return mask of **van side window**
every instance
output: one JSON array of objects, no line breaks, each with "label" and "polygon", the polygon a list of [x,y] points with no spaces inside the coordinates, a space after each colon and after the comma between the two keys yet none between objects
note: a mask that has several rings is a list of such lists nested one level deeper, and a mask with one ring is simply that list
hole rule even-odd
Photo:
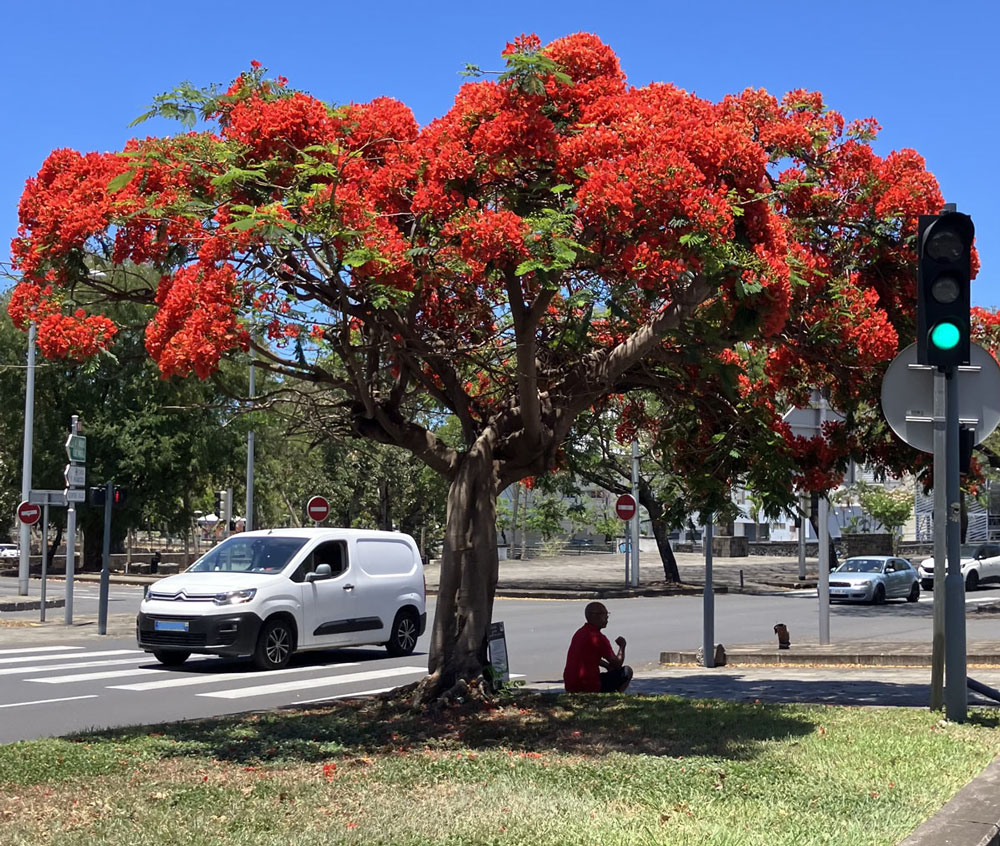
[{"label": "van side window", "polygon": [[303,582],[307,574],[314,571],[319,564],[329,564],[334,578],[347,571],[347,563],[346,548],[343,541],[328,541],[318,545],[307,558],[297,569],[291,578],[294,582]]}]

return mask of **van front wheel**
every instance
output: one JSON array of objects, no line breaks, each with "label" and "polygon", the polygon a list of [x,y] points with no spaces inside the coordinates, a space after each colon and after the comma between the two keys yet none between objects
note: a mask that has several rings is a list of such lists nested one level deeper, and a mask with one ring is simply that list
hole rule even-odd
[{"label": "van front wheel", "polygon": [[411,610],[403,609],[397,614],[392,626],[389,640],[385,645],[389,655],[394,657],[409,656],[414,650],[419,632],[419,624],[415,614]]},{"label": "van front wheel", "polygon": [[191,654],[185,651],[167,650],[156,650],[152,653],[158,662],[166,666],[179,666],[183,664]]},{"label": "van front wheel", "polygon": [[294,637],[291,627],[285,620],[279,618],[268,620],[260,630],[255,652],[253,657],[254,665],[260,670],[274,670],[284,668],[288,663],[292,654]]}]

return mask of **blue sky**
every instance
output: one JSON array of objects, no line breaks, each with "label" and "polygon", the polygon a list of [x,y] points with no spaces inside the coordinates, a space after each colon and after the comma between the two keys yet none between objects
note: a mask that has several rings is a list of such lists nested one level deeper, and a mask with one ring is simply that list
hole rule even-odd
[{"label": "blue sky", "polygon": [[141,2],[45,0],[6,6],[0,107],[6,126],[0,170],[0,256],[7,267],[9,241],[17,228],[17,203],[24,184],[52,149],[117,150],[133,135],[176,132],[175,124],[150,122],[130,131],[128,124],[160,93],[182,81],[227,83],[254,59],[325,101],[350,102],[388,94],[410,105],[421,125],[446,111],[463,79],[458,75],[468,61],[488,70],[501,69],[500,50],[520,33],[536,32],[544,42],[577,30],[595,33],[614,48],[632,85],[669,81],[712,101],[747,87],[762,87],[779,96],[791,88],[818,90],[847,120],[873,116],[883,125],[878,152],[910,146],[923,155],[949,201],[974,218],[983,270],[972,288],[973,304],[1000,308],[1000,169],[992,160],[1000,128],[1000,77],[995,58],[1000,7],[996,0],[888,3],[879,0],[810,2],[586,2],[424,3],[260,2]]}]

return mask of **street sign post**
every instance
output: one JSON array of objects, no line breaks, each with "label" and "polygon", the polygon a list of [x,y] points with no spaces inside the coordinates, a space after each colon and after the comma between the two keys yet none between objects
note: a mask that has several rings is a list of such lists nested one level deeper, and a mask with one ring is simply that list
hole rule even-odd
[{"label": "street sign post", "polygon": [[326,519],[330,511],[330,507],[328,501],[322,496],[317,495],[312,497],[308,500],[306,508],[308,517],[316,523],[318,523]]},{"label": "street sign post", "polygon": [[932,654],[931,708],[941,707],[942,668],[946,675],[943,691],[947,718],[961,723],[967,716],[965,595],[960,556],[960,429],[969,430],[972,445],[981,442],[1000,424],[1000,365],[984,348],[970,343],[968,364],[942,368],[919,364],[918,344],[913,344],[899,353],[890,365],[882,384],[882,409],[891,428],[902,440],[917,449],[934,453],[934,555],[935,561]]},{"label": "street sign post", "polygon": [[626,586],[631,585],[633,568],[632,563],[635,559],[635,537],[629,523],[637,514],[636,500],[631,494],[625,493],[618,497],[615,506],[615,510],[618,517],[625,522],[625,582]]},{"label": "street sign post", "polygon": [[17,516],[21,523],[29,526],[37,523],[41,516],[41,508],[36,504],[26,501],[20,503],[17,509]]}]

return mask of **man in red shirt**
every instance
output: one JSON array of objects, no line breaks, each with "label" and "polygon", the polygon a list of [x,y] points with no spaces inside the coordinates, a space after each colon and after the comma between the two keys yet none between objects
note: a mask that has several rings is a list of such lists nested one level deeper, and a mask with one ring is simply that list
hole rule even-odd
[{"label": "man in red shirt", "polygon": [[[624,692],[632,681],[633,670],[624,664],[625,640],[621,635],[615,641],[619,648],[616,653],[607,637],[600,632],[607,626],[609,614],[605,606],[597,601],[587,605],[585,611],[586,622],[573,636],[568,652],[563,677],[566,691],[571,693],[582,692]],[[601,672],[602,666],[607,672]]]}]

